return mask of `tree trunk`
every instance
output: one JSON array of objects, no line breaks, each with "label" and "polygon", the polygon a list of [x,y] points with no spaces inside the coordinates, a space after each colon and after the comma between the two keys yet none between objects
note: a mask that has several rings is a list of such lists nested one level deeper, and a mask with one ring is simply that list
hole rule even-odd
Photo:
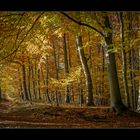
[{"label": "tree trunk", "polygon": [[78,88],[79,90],[79,103],[82,107],[83,102],[84,104],[83,94],[82,83],[82,79],[81,81],[80,79]]},{"label": "tree trunk", "polygon": [[26,81],[27,83],[26,78],[26,71],[25,64],[23,64],[22,67],[22,75],[23,79],[22,77],[23,83],[23,88],[24,92],[25,100],[29,100],[27,88],[27,84]]},{"label": "tree trunk", "polygon": [[122,102],[121,95],[120,91],[118,78],[117,73],[116,65],[115,54],[116,53],[112,52],[113,48],[112,36],[112,29],[110,25],[109,18],[110,17],[106,16],[104,17],[105,21],[104,23],[106,28],[111,30],[111,31],[108,32],[105,38],[107,52],[108,54],[108,61],[107,66],[108,72],[109,84],[110,88],[111,100],[111,105],[112,109],[118,113],[118,114],[122,112],[125,108],[124,104]]},{"label": "tree trunk", "polygon": [[71,91],[72,101],[74,104],[74,83],[72,82],[71,87]]},{"label": "tree trunk", "polygon": [[0,102],[2,99],[2,94],[1,83],[1,78],[0,80]]},{"label": "tree trunk", "polygon": [[34,70],[34,76],[35,82],[34,80],[35,85],[36,95],[36,99],[40,98],[37,96],[39,95],[38,90],[38,86],[37,88],[38,84],[38,74],[37,63],[37,59],[35,59]]},{"label": "tree trunk", "polygon": [[49,103],[51,103],[51,100],[49,95],[48,84],[49,73],[49,69],[48,56],[46,54],[46,87],[47,85],[46,91],[46,95]]},{"label": "tree trunk", "polygon": [[28,56],[28,91],[30,99],[31,100],[32,100],[31,93],[31,85],[30,87],[31,83],[30,85],[31,77],[31,67],[30,58]]},{"label": "tree trunk", "polygon": [[[129,58],[130,70],[130,74],[131,88],[131,99],[132,109],[135,110],[135,97],[136,93],[135,84],[135,78],[134,80],[135,76],[134,71],[135,70],[134,65],[134,48],[132,48],[132,46],[130,42],[129,43]],[[133,29],[132,24],[133,16],[131,12],[128,14],[129,25],[128,30],[130,31],[129,34],[129,38],[128,36],[129,41],[132,39],[133,35],[133,33],[132,35]]]},{"label": "tree trunk", "polygon": [[69,67],[71,68],[72,65],[71,60],[71,51],[69,43],[70,41],[69,40],[69,36],[67,36],[67,41],[68,43],[67,44],[68,48],[67,46],[68,50],[68,57]]},{"label": "tree trunk", "polygon": [[135,71],[134,64],[134,49],[132,48],[129,53],[130,53],[130,68],[131,68],[130,72],[130,76],[132,88],[131,87],[132,101],[132,106],[134,111],[136,109],[135,104],[136,100],[135,102],[136,89],[136,85],[134,77],[135,79],[134,69]]},{"label": "tree trunk", "polygon": [[39,98],[41,101],[41,97],[40,84],[40,68],[38,68],[38,74],[37,72],[38,76],[38,90]]},{"label": "tree trunk", "polygon": [[89,107],[90,106],[94,105],[93,98],[93,88],[92,81],[90,73],[87,62],[84,52],[82,42],[82,37],[81,35],[77,35],[76,41],[77,41],[78,50],[80,59],[84,73],[86,81],[86,92],[87,94],[86,99],[86,103]]},{"label": "tree trunk", "polygon": [[90,38],[90,33],[88,33],[88,38],[89,44],[88,48],[89,46],[89,59],[88,57],[89,61],[89,66],[91,74],[92,75],[93,74],[93,70],[92,59],[92,47],[90,43],[91,39]]},{"label": "tree trunk", "polygon": [[[67,77],[68,72],[69,74],[68,61],[67,49],[66,40],[66,35],[64,32],[64,43],[63,47],[64,55],[64,66],[65,74]],[[65,96],[65,101],[66,103],[70,103],[70,98],[69,91],[69,87],[67,83],[66,82]]]},{"label": "tree trunk", "polygon": [[[56,56],[56,49],[53,43],[53,50],[54,58],[54,62],[56,73],[56,78],[58,81],[59,77],[59,51],[57,52],[58,54],[58,58]],[[56,105],[59,106],[58,97],[58,87],[55,92]],[[57,62],[58,59],[58,63]]]},{"label": "tree trunk", "polygon": [[24,100],[23,88],[22,84],[22,80],[20,76],[20,69],[18,69],[19,77],[19,91],[20,93],[19,94],[22,100]]},{"label": "tree trunk", "polygon": [[105,53],[103,45],[102,48],[102,85],[101,88],[102,86],[101,90],[103,96],[104,93],[104,78],[105,64]]},{"label": "tree trunk", "polygon": [[32,64],[31,68],[32,76],[32,82],[33,90],[34,98],[36,101],[37,97],[36,89],[35,76],[35,71],[33,63]]},{"label": "tree trunk", "polygon": [[126,59],[126,55],[124,41],[124,25],[123,18],[123,14],[121,11],[119,15],[120,21],[120,35],[121,41],[122,55],[122,73],[124,88],[125,94],[127,98],[126,99],[127,107],[130,108],[130,103],[129,92],[128,88],[127,75],[127,70]]}]

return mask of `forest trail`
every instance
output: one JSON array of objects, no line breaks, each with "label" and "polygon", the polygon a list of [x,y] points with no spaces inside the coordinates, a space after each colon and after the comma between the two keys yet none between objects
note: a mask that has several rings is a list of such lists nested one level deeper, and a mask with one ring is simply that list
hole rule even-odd
[{"label": "forest trail", "polygon": [[75,107],[57,107],[46,105],[37,104],[31,105],[27,103],[23,105],[24,104],[16,104],[13,105],[12,103],[5,102],[0,104],[0,110],[1,108],[0,117],[0,128],[140,128],[140,114],[132,112],[127,112],[121,115],[115,115],[117,114],[109,111],[109,107]]}]

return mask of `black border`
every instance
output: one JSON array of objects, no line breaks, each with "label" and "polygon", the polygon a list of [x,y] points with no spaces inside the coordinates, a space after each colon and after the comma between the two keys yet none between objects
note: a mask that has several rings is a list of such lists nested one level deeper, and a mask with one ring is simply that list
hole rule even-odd
[{"label": "black border", "polygon": [[140,11],[140,7],[139,0],[101,0],[1,0],[0,5],[0,11],[61,11],[59,10],[68,11]]},{"label": "black border", "polygon": [[13,139],[15,140],[16,138],[25,140],[29,139],[46,140],[52,139],[57,140],[63,140],[61,139],[68,140],[75,140],[73,139],[79,140],[83,139],[84,140],[88,140],[95,139],[99,140],[100,139],[102,140],[115,139],[117,140],[131,138],[129,139],[134,139],[138,136],[139,132],[139,129],[2,129],[4,130],[0,130],[1,135],[1,139],[4,138],[4,139],[8,139],[9,138],[10,140]]}]

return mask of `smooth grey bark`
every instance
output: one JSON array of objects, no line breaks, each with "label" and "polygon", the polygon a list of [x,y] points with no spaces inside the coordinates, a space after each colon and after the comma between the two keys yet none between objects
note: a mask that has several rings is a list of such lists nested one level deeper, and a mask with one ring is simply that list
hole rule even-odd
[{"label": "smooth grey bark", "polygon": [[124,41],[125,41],[124,38],[124,27],[123,14],[121,11],[119,14],[120,28],[120,34],[121,42],[122,56],[122,73],[123,81],[124,89],[126,97],[126,103],[128,108],[130,108],[130,100],[128,87],[127,76],[127,70],[126,59],[126,55]]},{"label": "smooth grey bark", "polygon": [[110,23],[109,18],[106,14],[106,16],[104,16],[104,24],[107,29],[110,29],[110,31],[106,33],[105,41],[106,43],[106,47],[108,54],[108,61],[107,66],[108,76],[110,89],[111,101],[111,105],[112,109],[118,113],[118,114],[124,111],[125,107],[122,101],[121,96],[119,85],[119,83],[118,79],[116,65],[115,54],[116,53],[112,52],[113,48],[112,33],[112,29]]},{"label": "smooth grey bark", "polygon": [[77,35],[76,40],[78,48],[78,51],[80,59],[84,73],[86,81],[86,92],[87,94],[86,99],[86,103],[88,106],[92,106],[94,105],[93,98],[93,88],[92,81],[90,73],[87,62],[83,48],[82,41],[82,37],[81,35]]}]

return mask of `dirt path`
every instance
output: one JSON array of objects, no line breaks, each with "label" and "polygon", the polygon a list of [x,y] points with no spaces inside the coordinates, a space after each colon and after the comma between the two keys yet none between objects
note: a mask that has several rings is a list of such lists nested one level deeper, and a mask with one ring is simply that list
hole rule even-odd
[{"label": "dirt path", "polygon": [[13,106],[13,104],[9,103],[2,103],[0,106],[1,111],[0,114],[0,128],[140,128],[140,114],[132,112],[125,112],[125,113],[121,115],[117,115],[114,113],[110,112],[108,107],[57,107],[45,105],[34,105],[20,104]]},{"label": "dirt path", "polygon": [[91,128],[91,125],[87,124],[79,124],[75,123],[71,124],[65,123],[41,123],[33,122],[17,121],[10,121],[4,120],[6,121],[0,121],[0,127],[4,126],[2,127],[7,128],[12,128],[10,127],[15,128],[81,128],[81,126],[84,128]]}]

